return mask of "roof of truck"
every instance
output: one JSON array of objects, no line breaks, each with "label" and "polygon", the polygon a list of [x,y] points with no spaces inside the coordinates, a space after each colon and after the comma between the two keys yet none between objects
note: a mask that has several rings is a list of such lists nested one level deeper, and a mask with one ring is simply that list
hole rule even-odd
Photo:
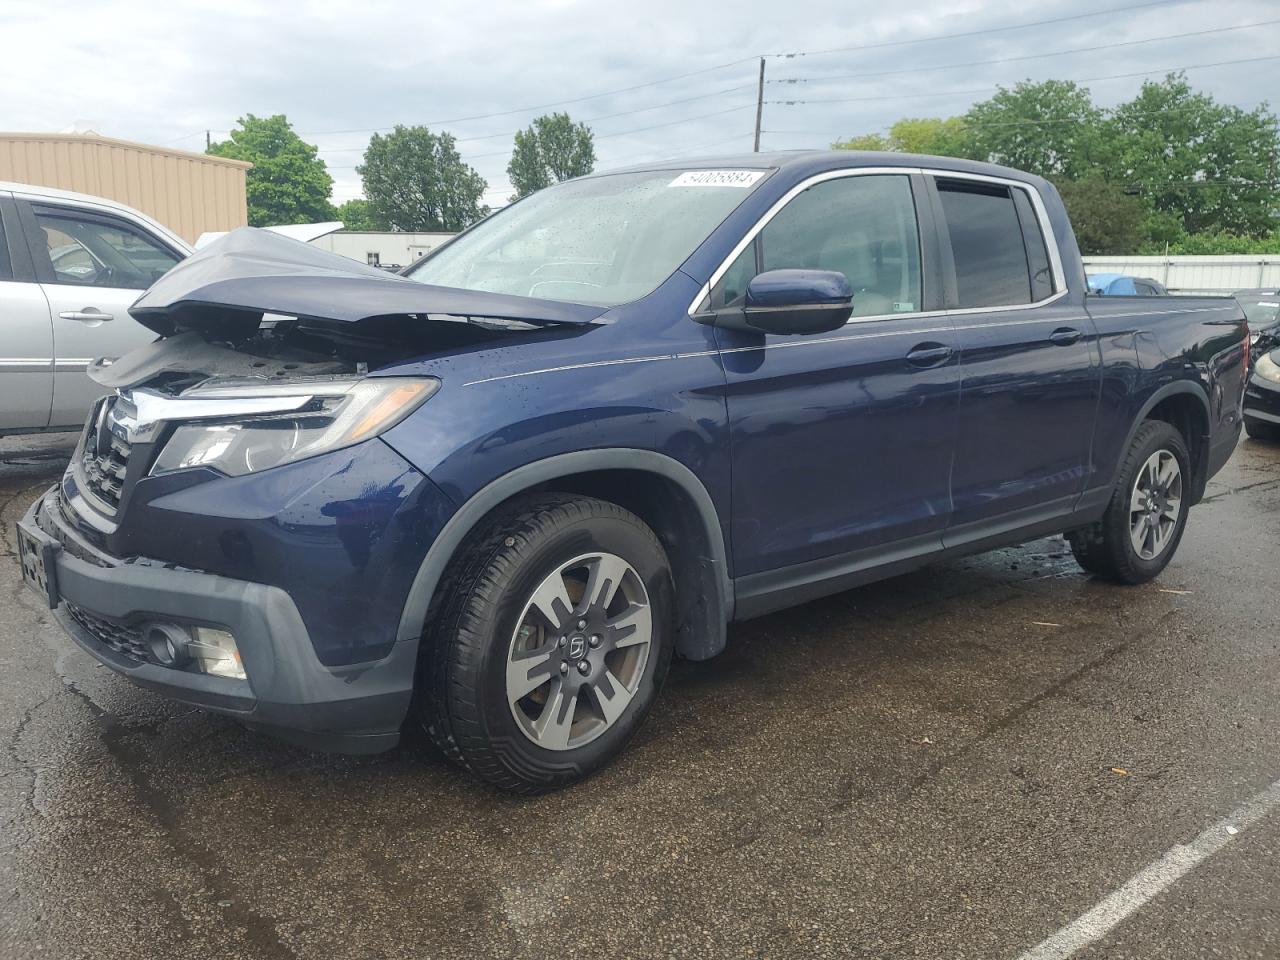
[{"label": "roof of truck", "polygon": [[897,167],[938,169],[1040,183],[1042,178],[1026,172],[994,164],[957,158],[892,152],[841,150],[795,150],[696,157],[649,162],[592,174],[596,176],[627,172],[674,169],[774,169],[794,171],[804,174],[819,173],[827,170],[863,167]]}]

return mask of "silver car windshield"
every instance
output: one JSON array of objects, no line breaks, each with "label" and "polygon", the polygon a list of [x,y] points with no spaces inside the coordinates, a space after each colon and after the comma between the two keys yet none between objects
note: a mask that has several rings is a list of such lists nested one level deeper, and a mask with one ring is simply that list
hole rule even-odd
[{"label": "silver car windshield", "polygon": [[635,300],[655,290],[766,176],[764,170],[667,170],[589,177],[552,186],[487,219],[415,266],[407,276],[424,284],[610,306]]}]

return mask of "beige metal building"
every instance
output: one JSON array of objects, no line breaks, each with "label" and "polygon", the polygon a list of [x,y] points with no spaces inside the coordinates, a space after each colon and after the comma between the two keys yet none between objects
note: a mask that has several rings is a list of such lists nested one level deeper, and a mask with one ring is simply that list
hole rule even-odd
[{"label": "beige metal building", "polygon": [[203,232],[229,230],[247,224],[246,172],[252,165],[247,162],[119,140],[95,134],[0,133],[0,179],[69,190],[108,198],[143,211],[191,243]]}]

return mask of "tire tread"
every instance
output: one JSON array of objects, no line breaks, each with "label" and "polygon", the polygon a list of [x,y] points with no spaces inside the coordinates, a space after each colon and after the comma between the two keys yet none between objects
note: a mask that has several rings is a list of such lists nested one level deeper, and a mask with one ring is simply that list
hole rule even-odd
[{"label": "tire tread", "polygon": [[485,735],[476,685],[472,680],[489,641],[484,626],[518,567],[522,549],[568,524],[596,519],[615,519],[643,530],[661,556],[666,556],[656,536],[639,518],[612,502],[570,494],[544,493],[516,500],[492,516],[478,533],[465,543],[441,580],[424,635],[425,646],[420,659],[418,714],[427,735],[448,759],[479,778],[505,791],[528,794],[556,788],[566,776],[576,779],[581,773],[572,762],[545,769],[530,769],[517,752]]}]

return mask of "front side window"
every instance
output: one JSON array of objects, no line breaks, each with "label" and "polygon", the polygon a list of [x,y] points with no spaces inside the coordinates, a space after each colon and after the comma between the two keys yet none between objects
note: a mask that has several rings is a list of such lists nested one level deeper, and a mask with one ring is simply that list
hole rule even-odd
[{"label": "front side window", "polygon": [[145,289],[180,261],[178,255],[129,225],[114,220],[75,216],[36,210],[36,221],[42,235],[36,238],[41,241],[53,272],[54,282],[91,286]]},{"label": "front side window", "polygon": [[996,184],[963,180],[939,180],[937,186],[945,218],[955,266],[959,308],[969,308],[1027,304],[1043,298],[1052,291],[1052,279],[1039,228],[1024,230],[1014,198],[1023,191]]},{"label": "front side window", "polygon": [[644,297],[667,279],[766,176],[766,171],[700,171],[676,169],[596,176],[562,183],[541,191],[492,216],[417,263],[406,275],[422,283],[465,289],[610,306]]},{"label": "front side window", "polygon": [[863,175],[819,182],[796,196],[763,229],[754,242],[735,260],[713,291],[713,304],[731,305],[742,300],[758,260],[761,271],[796,268],[843,272],[853,288],[853,316],[874,316],[922,310],[921,272],[918,228],[909,177],[900,175]]}]

